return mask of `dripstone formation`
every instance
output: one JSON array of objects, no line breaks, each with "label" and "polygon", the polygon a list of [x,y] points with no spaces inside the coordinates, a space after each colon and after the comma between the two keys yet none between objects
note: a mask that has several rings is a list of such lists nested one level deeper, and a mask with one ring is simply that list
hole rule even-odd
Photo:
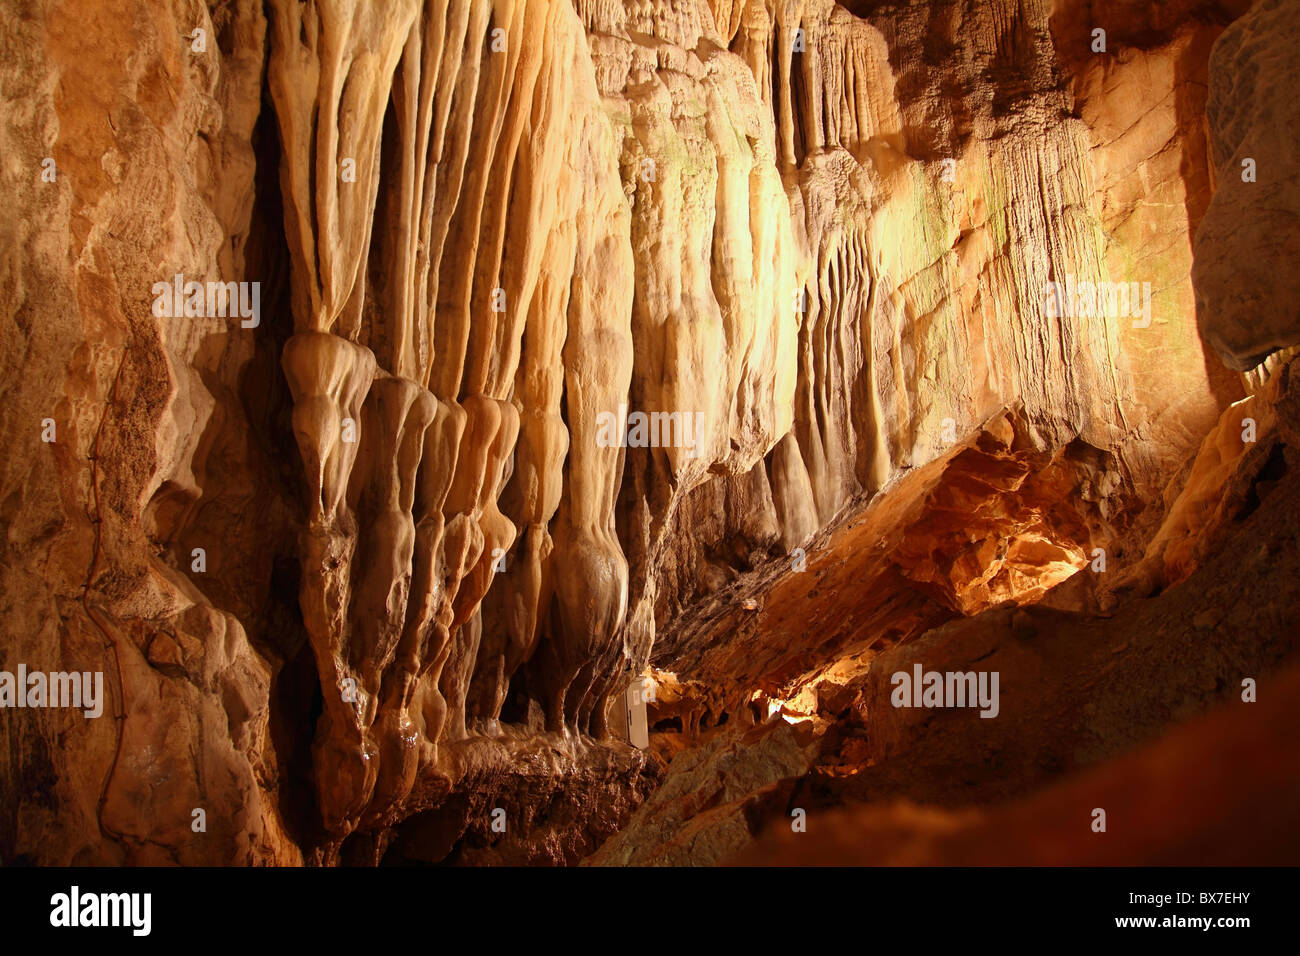
[{"label": "dripstone formation", "polygon": [[[818,863],[837,851],[754,837],[790,816],[906,797],[942,812],[1029,796],[1068,773],[1120,758],[1284,664],[1295,634],[1291,479],[1298,434],[1290,347],[1300,345],[1292,268],[1300,221],[1291,87],[1300,18],[1284,0],[1141,2],[786,0],[165,0],[20,0],[0,10],[0,182],[8,208],[0,227],[1,610],[0,668],[102,673],[103,715],[53,707],[0,710],[0,861],[47,864],[708,863],[748,852]],[[1000,718],[890,708],[888,674],[919,665],[965,667],[987,652],[1003,668]],[[960,846],[906,850],[930,826],[987,839],[984,816],[917,821],[876,810],[851,822],[890,862],[964,860]],[[628,741],[626,688],[649,676],[649,748]],[[1247,574],[1264,610],[1225,613],[1177,588],[1229,594]],[[1126,711],[1124,688],[1151,695]]]}]

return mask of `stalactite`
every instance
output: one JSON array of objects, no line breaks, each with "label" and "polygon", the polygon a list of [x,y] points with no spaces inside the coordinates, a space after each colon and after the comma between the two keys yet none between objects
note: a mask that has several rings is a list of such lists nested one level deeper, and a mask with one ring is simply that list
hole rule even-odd
[{"label": "stalactite", "polygon": [[[1085,546],[1133,534],[1134,501],[1155,507],[1208,432],[1201,465],[1131,587],[1160,588],[1191,573],[1226,516],[1281,466],[1272,413],[1292,334],[1283,308],[1262,324],[1222,278],[1241,257],[1192,256],[1192,243],[1227,243],[1246,199],[1284,235],[1289,191],[1274,175],[1287,156],[1255,145],[1276,106],[1205,73],[1218,20],[1117,10],[1112,55],[1084,53],[1088,7],[1035,0],[845,0],[236,0],[180,10],[121,0],[141,41],[105,20],[102,50],[70,27],[75,0],[0,18],[22,76],[0,128],[18,158],[1,301],[12,313],[16,431],[5,514],[35,571],[14,560],[15,596],[44,595],[17,646],[98,660],[109,635],[123,693],[120,735],[31,718],[8,753],[50,752],[66,738],[96,772],[92,797],[63,792],[64,816],[38,808],[0,836],[31,854],[51,828],[66,859],[377,861],[410,817],[482,803],[509,773],[587,773],[640,798],[652,776],[644,756],[611,739],[612,702],[652,663],[700,661],[689,645],[705,633],[730,635],[707,669],[738,675],[673,714],[691,734],[749,721],[799,676],[787,660],[761,671],[747,656],[772,619],[761,584],[788,580],[858,514],[876,507],[916,534],[914,547],[888,541],[893,566],[871,566],[869,606],[844,606],[834,629],[875,628],[864,654],[952,615],[1031,595],[1086,558]],[[257,283],[268,312],[250,324],[150,307],[150,289],[176,281]],[[1266,0],[1214,55],[1249,78],[1295,36],[1283,4]],[[1153,285],[1152,314],[1051,313],[1044,290],[1115,281]],[[1247,373],[1262,447],[1236,447],[1245,425],[1220,415],[1243,391],[1203,347],[1192,321],[1197,302],[1204,338]],[[221,850],[199,849],[177,808],[201,802],[224,820]],[[169,813],[146,819],[153,779],[133,749],[162,753]],[[36,445],[31,424],[49,419],[61,437]],[[942,471],[931,498],[898,493]],[[814,653],[820,633],[790,639],[791,653]],[[417,824],[393,857],[419,858]]]}]

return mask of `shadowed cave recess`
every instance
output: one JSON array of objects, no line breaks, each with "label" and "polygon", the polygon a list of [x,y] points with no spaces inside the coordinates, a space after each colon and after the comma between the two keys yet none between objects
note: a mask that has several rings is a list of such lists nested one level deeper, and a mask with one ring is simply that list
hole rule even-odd
[{"label": "shadowed cave recess", "polygon": [[[1300,862],[1300,365],[1299,4],[1282,0],[385,0],[119,0],[18,0],[2,5],[0,268],[0,527],[0,863],[41,865],[1260,864]],[[30,696],[24,674],[100,675],[100,713]]]}]

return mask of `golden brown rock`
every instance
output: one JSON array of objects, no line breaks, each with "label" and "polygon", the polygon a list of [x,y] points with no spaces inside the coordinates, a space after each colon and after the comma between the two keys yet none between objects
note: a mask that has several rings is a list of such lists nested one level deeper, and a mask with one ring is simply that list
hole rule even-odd
[{"label": "golden brown rock", "polygon": [[[3,360],[0,602],[8,626],[3,663],[104,673],[104,717],[52,710],[0,713],[0,859],[48,863],[273,863],[574,861],[627,821],[659,770],[620,742],[607,705],[652,659],[677,675],[650,717],[680,722],[685,750],[700,732],[757,733],[772,712],[846,724],[817,745],[848,766],[881,743],[858,738],[849,714],[873,662],[991,613],[1015,636],[1039,619],[999,606],[1045,602],[1062,614],[1108,612],[1201,572],[1242,511],[1276,480],[1291,437],[1284,355],[1240,382],[1208,357],[1195,328],[1237,368],[1291,342],[1282,319],[1252,324],[1222,273],[1248,259],[1262,289],[1264,231],[1286,219],[1285,146],[1260,146],[1259,230],[1233,255],[1227,166],[1287,109],[1276,74],[1294,33],[1288,7],[1265,1],[1211,45],[1244,4],[931,0],[911,4],[694,0],[269,0],[185,5],[24,0],[0,13],[5,40],[0,303]],[[773,761],[718,791],[713,860],[773,805],[808,745],[761,735]],[[247,316],[185,292],[190,281],[256,294]],[[611,846],[608,859],[685,859],[680,841],[656,857],[658,837]],[[1236,63],[1257,66],[1259,97],[1220,75]],[[736,743],[719,735],[714,754],[679,754],[701,774]],[[1117,582],[1096,586],[1083,577],[1101,548]],[[572,833],[525,803],[563,801]],[[500,843],[484,815],[500,802],[513,829]],[[1257,419],[1255,443],[1234,439],[1238,415]],[[1099,289],[1123,287],[1103,308],[1078,305]],[[1102,22],[1112,45],[1094,53],[1086,37]],[[658,821],[690,822],[669,799]]]}]

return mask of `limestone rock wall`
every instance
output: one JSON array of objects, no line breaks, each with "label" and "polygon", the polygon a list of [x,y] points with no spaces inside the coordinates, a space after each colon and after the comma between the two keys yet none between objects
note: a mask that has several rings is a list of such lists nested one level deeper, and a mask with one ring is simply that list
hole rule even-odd
[{"label": "limestone rock wall", "polygon": [[1300,108],[1292,94],[1297,54],[1300,50],[1300,10],[1283,0],[1262,0],[1224,32],[1213,48],[1207,113],[1215,194],[1196,235],[1197,317],[1202,334],[1229,367],[1244,371],[1260,363],[1273,351],[1300,344],[1300,332],[1295,319],[1296,278],[1291,270],[1278,271],[1276,265],[1293,260],[1300,245],[1300,202],[1295,183],[1297,157],[1294,137],[1276,135],[1278,130],[1293,128]]},{"label": "limestone rock wall", "polygon": [[[575,0],[210,0],[206,5],[25,0],[5,10],[4,231],[4,506],[7,545],[0,590],[11,633],[3,662],[105,671],[105,718],[87,722],[57,710],[4,715],[2,805],[23,808],[0,825],[0,857],[57,862],[320,862],[383,854],[391,827],[456,802],[456,789],[534,746],[560,746],[593,792],[646,769],[634,753],[584,760],[572,734],[605,735],[605,700],[645,666],[664,627],[746,569],[805,546],[840,514],[934,460],[1012,404],[1025,456],[1087,458],[1090,500],[1150,501],[1242,387],[1207,363],[1191,318],[1190,237],[1209,200],[1210,164],[1199,114],[1210,43],[1237,9],[1190,7],[1151,23],[1124,6],[944,0],[905,6],[786,0]],[[259,316],[159,315],[155,283],[184,280],[258,283]],[[1151,283],[1148,314],[1052,314],[1044,290],[1069,283]],[[463,820],[431,842],[406,833],[397,846],[449,846],[482,823]],[[643,413],[652,434],[622,442],[624,422]],[[1114,23],[1107,52],[1088,49],[1089,30]],[[997,577],[981,565],[961,593]]]},{"label": "limestone rock wall", "polygon": [[[723,478],[682,498],[655,557],[662,585],[654,614],[660,628],[738,573],[803,545],[845,507],[934,458],[1009,403],[1022,402],[1039,450],[1060,450],[1076,439],[1115,459],[1101,485],[1151,501],[1214,422],[1221,406],[1242,396],[1242,383],[1206,354],[1193,320],[1191,237],[1211,198],[1204,120],[1208,50],[1236,9],[1182,9],[1163,16],[1141,6],[951,2],[908,6],[857,4],[861,20],[835,4],[747,6],[730,43],[754,72],[777,129],[778,161],[798,241],[796,280],[802,290],[794,426],[765,457],[763,469]],[[1150,308],[1052,315],[1044,298],[1053,281],[1068,289],[1083,283],[1138,283]],[[1106,52],[1091,49],[1094,28],[1109,30]]]},{"label": "limestone rock wall", "polygon": [[[231,333],[226,319],[159,320],[154,313],[152,284],[178,273],[194,278],[243,276],[254,194],[253,131],[260,109],[265,18],[256,2],[225,3],[213,8],[177,3],[82,4],[23,2],[0,11],[4,58],[0,143],[4,150],[3,292],[3,464],[5,554],[0,575],[4,669],[102,673],[101,716],[87,719],[76,709],[6,710],[1,721],[0,858],[56,864],[251,862],[300,858],[276,804],[278,765],[270,728],[272,669],[249,640],[264,631],[270,549],[258,540],[281,521],[265,478],[275,470],[258,443],[236,383],[257,366],[255,335]],[[194,547],[205,548],[206,574],[192,573]],[[204,54],[192,52],[194,30],[204,30]]]}]

